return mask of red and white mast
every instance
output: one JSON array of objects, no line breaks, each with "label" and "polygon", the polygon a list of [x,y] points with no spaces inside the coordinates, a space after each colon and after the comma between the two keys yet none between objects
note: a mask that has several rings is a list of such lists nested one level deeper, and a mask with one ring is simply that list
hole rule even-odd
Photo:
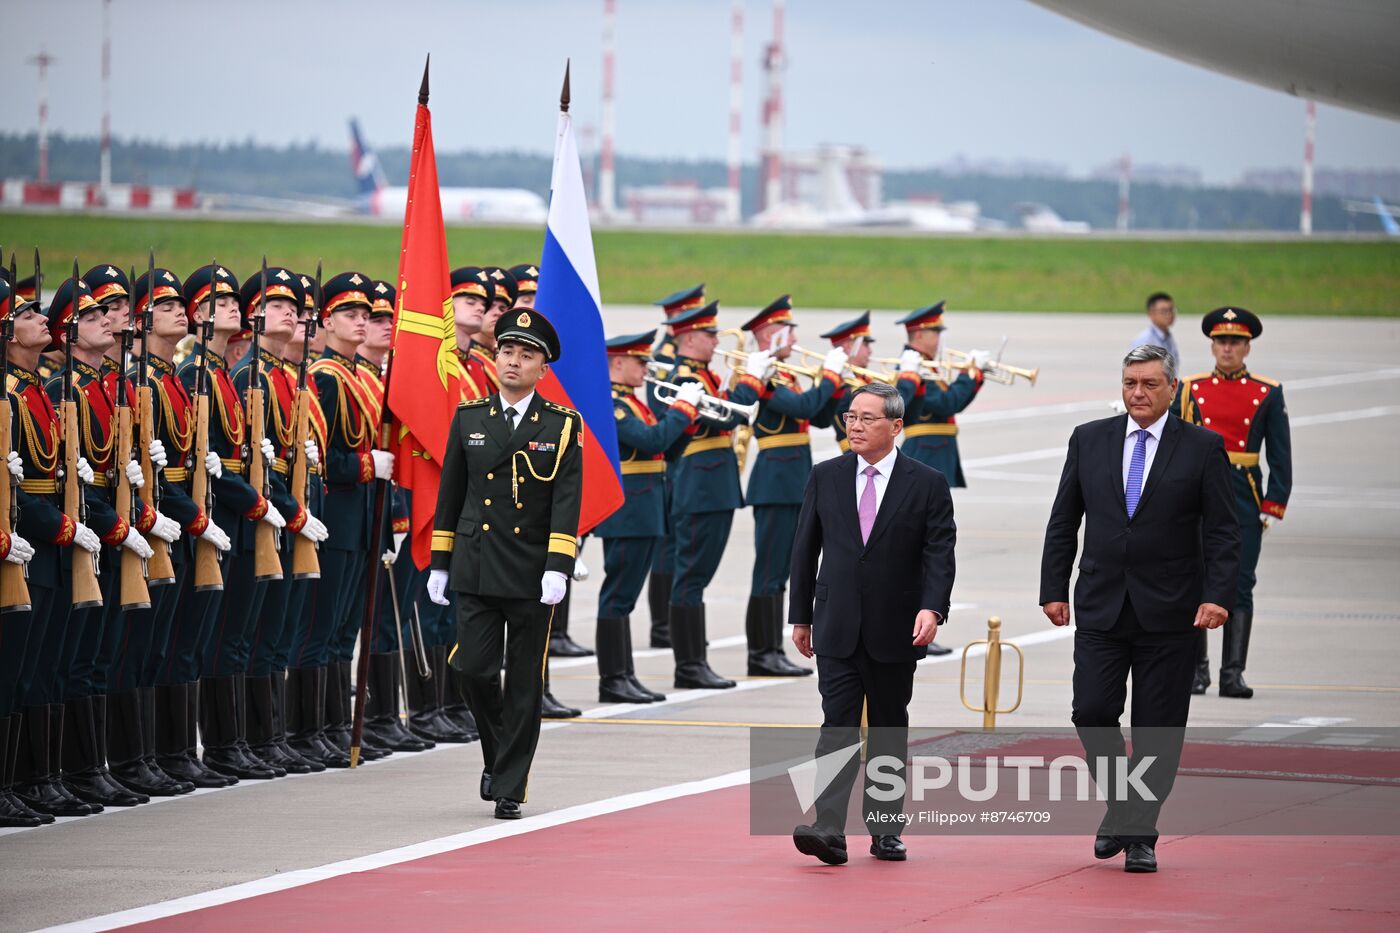
[{"label": "red and white mast", "polygon": [[1310,235],[1312,231],[1312,208],[1314,173],[1314,156],[1316,121],[1316,104],[1310,99],[1306,104],[1305,139],[1302,184],[1302,199],[1300,217],[1300,232],[1304,235]]},{"label": "red and white mast", "polygon": [[49,155],[48,136],[48,98],[47,79],[48,67],[56,61],[53,56],[42,50],[38,55],[31,57],[28,61],[38,67],[39,78],[38,87],[38,182],[43,183],[48,181],[48,159]]},{"label": "red and white mast", "polygon": [[728,176],[727,185],[735,214],[733,219],[736,223],[742,218],[741,181],[742,140],[741,133],[743,38],[744,0],[733,0],[731,20],[730,90],[727,159]]},{"label": "red and white mast", "polygon": [[1131,156],[1128,152],[1122,156],[1120,163],[1117,218],[1116,227],[1119,232],[1125,232],[1129,229],[1130,221],[1130,193],[1131,171]]},{"label": "red and white mast", "polygon": [[614,86],[615,66],[615,28],[616,0],[603,0],[603,39],[601,137],[598,185],[596,203],[601,216],[612,216],[616,210],[616,186],[614,162],[614,139],[616,127]]},{"label": "red and white mast", "polygon": [[763,63],[767,84],[767,93],[763,108],[764,147],[762,154],[762,208],[768,210],[782,202],[782,72],[785,62],[782,40],[783,14],[783,0],[773,0],[774,23],[772,41],[766,48]]},{"label": "red and white mast", "polygon": [[99,183],[101,202],[104,206],[108,204],[111,181],[110,101],[110,0],[103,0],[101,71],[101,103],[102,107],[101,124]]}]

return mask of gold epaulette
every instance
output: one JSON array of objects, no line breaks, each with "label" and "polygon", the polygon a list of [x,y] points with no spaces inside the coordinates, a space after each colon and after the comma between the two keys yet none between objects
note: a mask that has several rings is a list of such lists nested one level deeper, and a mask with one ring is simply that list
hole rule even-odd
[{"label": "gold epaulette", "polygon": [[1251,372],[1250,372],[1248,377],[1254,380],[1276,388],[1280,386],[1280,382],[1274,379]]},{"label": "gold epaulette", "polygon": [[551,409],[567,416],[573,416],[578,417],[579,413],[575,410],[549,400],[543,400],[544,407]]},{"label": "gold epaulette", "polygon": [[681,364],[676,367],[672,378],[686,377],[695,373],[687,364]]},{"label": "gold epaulette", "polygon": [[1183,383],[1188,383],[1210,378],[1212,374],[1210,371],[1183,377]]},{"label": "gold epaulette", "polygon": [[459,408],[468,408],[483,405],[489,401],[489,396],[482,396],[484,397],[475,398],[462,401],[459,404]]},{"label": "gold epaulette", "polygon": [[6,376],[8,392],[13,393],[17,391],[20,381],[18,377],[12,373]]}]

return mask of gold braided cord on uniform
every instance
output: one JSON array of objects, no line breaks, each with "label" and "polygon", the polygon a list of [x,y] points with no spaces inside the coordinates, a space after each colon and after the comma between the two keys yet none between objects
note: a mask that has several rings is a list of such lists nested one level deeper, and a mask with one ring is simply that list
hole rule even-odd
[{"label": "gold braided cord on uniform", "polygon": [[189,454],[192,444],[196,420],[192,411],[187,411],[187,424],[183,434],[179,429],[178,424],[168,390],[164,385],[162,379],[155,379],[150,382],[161,395],[163,413],[172,442],[180,454]]},{"label": "gold braided cord on uniform", "polygon": [[115,443],[115,431],[111,432],[105,444],[99,444],[92,435],[91,405],[86,396],[77,384],[77,377],[74,376],[74,388],[80,390],[75,393],[79,402],[79,422],[83,445],[90,453],[90,459],[93,464],[101,464],[106,463]]},{"label": "gold braided cord on uniform", "polygon": [[243,419],[243,410],[241,406],[233,407],[234,419],[234,424],[230,423],[229,413],[226,408],[222,392],[215,388],[210,394],[215,398],[216,402],[214,406],[218,411],[225,435],[236,450],[243,443],[246,426]]},{"label": "gold braided cord on uniform", "polygon": [[[374,428],[366,405],[358,404],[361,398],[350,391],[347,380],[354,379],[358,382],[358,378],[354,372],[340,362],[321,358],[311,365],[311,371],[318,373],[325,372],[331,375],[336,385],[337,395],[337,421],[348,447],[354,449],[360,447],[371,434]],[[352,431],[350,424],[350,417],[345,404],[347,393],[356,400],[361,422],[357,431]]]},{"label": "gold braided cord on uniform", "polygon": [[[277,394],[274,388],[269,393],[272,397],[270,407],[275,437],[283,449],[288,449],[292,447],[295,441],[295,424],[294,419],[288,418],[285,423],[281,413],[281,405],[277,398]],[[271,380],[269,379],[269,387],[271,387]]]},{"label": "gold braided cord on uniform", "polygon": [[573,430],[573,417],[567,417],[565,425],[561,433],[553,469],[548,476],[542,476],[535,470],[527,452],[523,450],[516,450],[512,456],[512,491],[513,501],[518,503],[518,482],[517,459],[523,456],[528,470],[535,479],[544,482],[550,482],[554,480],[561,465],[563,456],[567,449]]},{"label": "gold braided cord on uniform", "polygon": [[56,471],[60,454],[59,447],[59,425],[55,422],[49,430],[51,448],[46,451],[40,442],[37,427],[27,401],[22,393],[15,393],[19,406],[21,424],[24,435],[35,466],[44,474],[52,476]]}]

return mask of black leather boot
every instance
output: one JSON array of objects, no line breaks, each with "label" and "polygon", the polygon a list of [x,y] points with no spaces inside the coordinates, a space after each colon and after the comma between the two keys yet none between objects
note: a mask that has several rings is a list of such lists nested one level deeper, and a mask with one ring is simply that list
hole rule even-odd
[{"label": "black leather boot", "polygon": [[72,794],[85,802],[108,806],[128,807],[148,802],[149,798],[117,785],[106,773],[106,767],[97,738],[94,697],[88,696],[71,699],[64,705],[65,727],[65,739],[62,751],[63,782]]},{"label": "black leather boot", "polygon": [[323,733],[325,708],[326,667],[289,669],[287,673],[288,692],[289,744],[296,752],[319,761],[327,768],[349,768],[348,751],[342,751],[327,741]]},{"label": "black leather boot", "polygon": [[543,684],[541,718],[546,719],[566,719],[579,717],[583,714],[581,710],[567,706],[556,699],[552,694],[550,688],[550,680],[547,659],[543,671]]},{"label": "black leather boot", "polygon": [[[11,716],[0,717],[0,827],[11,828],[32,828],[42,825],[45,821],[44,816],[32,810],[10,791],[12,764],[14,750],[11,730],[20,728],[19,723]],[[48,816],[47,821],[52,822],[54,817]]]},{"label": "black leather boot", "polygon": [[83,802],[62,789],[53,770],[57,760],[53,753],[53,734],[50,723],[50,706],[41,704],[25,708],[24,713],[23,740],[19,748],[14,793],[29,809],[55,816],[84,816],[100,812],[101,807]]},{"label": "black leather boot", "polygon": [[789,660],[785,654],[784,647],[785,616],[784,593],[780,592],[766,596],[765,619],[770,632],[768,640],[772,647],[772,652],[770,656],[770,666],[782,671],[778,676],[807,676],[814,673],[814,669],[795,664]]},{"label": "black leather boot", "polygon": [[649,643],[651,648],[672,648],[670,626],[670,598],[673,579],[673,575],[668,573],[659,573],[653,570],[648,578],[648,601],[651,619],[650,639]]},{"label": "black leather boot", "polygon": [[709,666],[706,657],[706,643],[704,606],[683,606],[671,605],[670,610],[670,631],[674,656],[676,662],[674,684],[677,689],[724,689],[736,687],[736,682],[719,676]]},{"label": "black leather boot", "polygon": [[148,803],[150,796],[127,787],[116,779],[110,772],[108,742],[109,735],[108,716],[108,696],[103,694],[92,695],[93,727],[98,750],[99,771],[101,778],[111,792],[124,791],[140,798],[139,803]]},{"label": "black leather boot", "polygon": [[747,671],[749,676],[792,677],[803,676],[812,673],[810,669],[799,667],[789,662],[782,650],[781,643],[783,625],[780,610],[782,595],[776,596],[779,608],[775,609],[773,595],[750,596],[746,616],[746,636],[748,647],[748,660]]},{"label": "black leather boot", "polygon": [[[141,735],[143,748],[142,763],[147,772],[158,780],[162,774],[176,785],[180,794],[192,793],[195,788],[193,783],[169,775],[158,765],[156,748],[157,738],[162,734],[161,730],[174,728],[166,722],[175,713],[168,704],[158,697],[154,687],[143,687],[140,691],[140,704],[142,723]],[[183,709],[179,713],[183,721]]]},{"label": "black leather boot", "polygon": [[132,791],[152,797],[168,797],[181,794],[180,785],[162,772],[157,773],[146,766],[143,758],[144,752],[143,727],[139,688],[109,695],[107,705],[106,727],[108,746],[108,768],[113,778],[121,785]]},{"label": "black leather boot", "polygon": [[599,679],[599,701],[606,703],[630,703],[643,704],[653,702],[652,696],[634,686],[628,675],[630,657],[628,633],[626,629],[629,620],[623,618],[597,618],[595,641],[597,648]]},{"label": "black leather boot", "polygon": [[1254,692],[1243,679],[1252,627],[1252,610],[1236,610],[1225,625],[1219,693],[1223,697],[1252,699]]},{"label": "black leather boot", "polygon": [[435,746],[433,742],[419,738],[403,727],[399,709],[399,668],[400,658],[397,652],[389,653],[371,654],[369,661],[369,684],[364,723],[365,736],[372,736],[376,744],[398,752],[419,752]]},{"label": "black leather boot", "polygon": [[288,708],[288,689],[286,672],[275,671],[268,675],[273,722],[273,735],[268,745],[268,749],[275,748],[279,754],[279,763],[291,773],[304,773],[292,767],[293,763],[299,768],[305,768],[307,773],[319,773],[326,770],[326,766],[319,760],[302,754],[290,746],[289,741],[287,712]]},{"label": "black leather boot", "polygon": [[171,736],[165,740],[167,748],[177,751],[156,758],[162,770],[174,778],[193,784],[197,788],[218,788],[236,785],[239,779],[231,775],[222,774],[206,766],[199,755],[198,740],[200,700],[200,686],[197,681],[173,686],[169,697],[171,728]]},{"label": "black leather boot", "polygon": [[475,739],[475,734],[469,735],[442,717],[437,698],[438,672],[435,662],[434,649],[430,647],[425,652],[428,665],[426,676],[420,672],[416,661],[409,669],[406,687],[408,710],[408,728],[411,733],[434,743],[457,744],[466,743]]},{"label": "black leather boot", "polygon": [[[234,686],[233,693],[235,705],[237,731],[236,742],[240,754],[248,761],[254,764],[263,766],[273,771],[276,777],[285,777],[288,771],[275,762],[266,760],[253,751],[247,737],[249,725],[248,716],[248,693],[246,683],[246,673],[241,672],[233,675]],[[270,726],[266,726],[264,734],[270,733]],[[270,703],[262,711],[270,712]]]},{"label": "black leather boot", "polygon": [[201,715],[203,730],[203,762],[209,768],[221,774],[233,776],[241,780],[269,780],[277,776],[274,770],[244,755],[238,745],[236,682],[233,676],[205,677],[200,686],[202,696]]},{"label": "black leather boot", "polygon": [[474,717],[466,700],[466,686],[462,675],[448,663],[450,648],[444,644],[432,648],[430,659],[434,675],[433,680],[437,706],[436,715],[441,730],[469,737],[466,741],[474,741],[480,736]]},{"label": "black leather boot", "polygon": [[659,702],[666,699],[665,694],[651,689],[640,682],[635,671],[634,652],[631,631],[630,617],[624,617],[621,629],[625,637],[625,652],[626,676],[628,681],[635,690],[649,697],[651,702]]},{"label": "black leather boot", "polygon": [[273,678],[271,674],[254,676],[242,675],[242,708],[244,735],[252,755],[272,767],[285,773],[304,774],[313,772],[312,766],[301,757],[285,753],[276,742],[277,733]]},{"label": "black leather boot", "polygon": [[569,613],[572,585],[571,580],[566,586],[566,595],[554,608],[551,621],[548,655],[552,657],[585,657],[594,655],[594,651],[576,643],[569,635]]},{"label": "black leather boot", "polygon": [[1197,658],[1191,690],[1192,695],[1204,695],[1211,684],[1210,667],[1208,652],[1208,634],[1206,630],[1202,629],[1196,632],[1197,644]]},{"label": "black leather boot", "polygon": [[[336,711],[336,718],[331,718],[332,705],[330,689],[328,686],[327,721],[327,731],[330,732],[332,723],[336,725],[336,740],[337,746],[343,733],[348,751],[352,732],[357,686],[352,682],[351,660],[333,662],[328,674],[328,684],[340,686],[337,695],[343,704],[342,708]],[[379,760],[392,754],[391,750],[379,743],[371,732],[361,732],[360,757],[365,761]]]}]

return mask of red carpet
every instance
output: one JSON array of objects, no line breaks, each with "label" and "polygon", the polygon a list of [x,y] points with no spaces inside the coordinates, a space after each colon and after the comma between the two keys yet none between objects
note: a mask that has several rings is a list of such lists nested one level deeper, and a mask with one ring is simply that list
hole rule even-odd
[{"label": "red carpet", "polygon": [[1123,874],[1121,858],[1095,863],[1087,837],[908,837],[909,862],[881,863],[866,855],[863,838],[851,836],[852,861],[845,867],[826,867],[795,852],[789,838],[748,836],[748,790],[742,786],[633,809],[142,924],[153,931],[292,929],[351,931],[396,929],[655,930],[889,930],[927,922],[978,929],[1092,930],[1112,924],[1138,930],[1174,928],[1395,930],[1400,927],[1400,899],[1392,880],[1400,874],[1400,840],[1390,837],[1199,837],[1163,839],[1157,850],[1163,869],[1156,875]]}]

